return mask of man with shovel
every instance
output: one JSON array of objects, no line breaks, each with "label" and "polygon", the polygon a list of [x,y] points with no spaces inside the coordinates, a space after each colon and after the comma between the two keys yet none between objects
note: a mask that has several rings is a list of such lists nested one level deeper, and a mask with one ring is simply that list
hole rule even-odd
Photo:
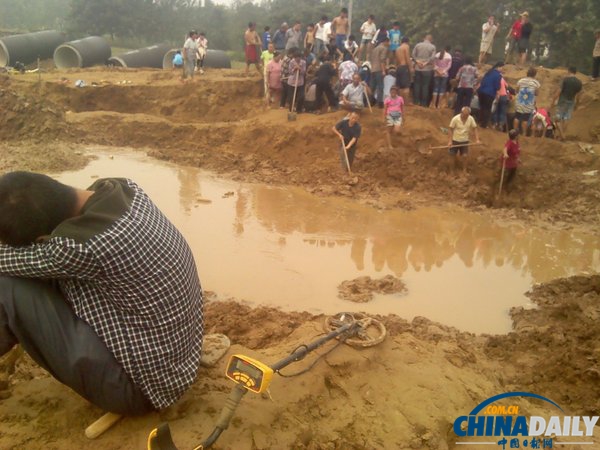
[{"label": "man with shovel", "polygon": [[513,129],[509,133],[509,139],[506,143],[501,158],[501,168],[500,185],[498,194],[500,195],[504,187],[507,192],[510,192],[510,186],[516,174],[518,166],[520,162],[519,130]]},{"label": "man with shovel", "polygon": [[337,135],[341,142],[340,146],[343,150],[342,157],[345,161],[343,163],[346,167],[349,173],[351,172],[351,167],[353,163],[356,151],[357,142],[361,134],[361,126],[359,122],[359,115],[356,111],[352,112],[345,118],[336,124],[331,130]]},{"label": "man with shovel", "polygon": [[[476,122],[470,114],[470,108],[465,106],[461,110],[460,114],[453,117],[449,125],[449,138],[448,145],[449,153],[452,159],[455,168],[459,163],[459,158],[463,159],[467,156],[470,143],[469,141],[471,130],[474,130],[477,145],[480,141]],[[461,162],[464,171],[466,171],[466,164]]]}]

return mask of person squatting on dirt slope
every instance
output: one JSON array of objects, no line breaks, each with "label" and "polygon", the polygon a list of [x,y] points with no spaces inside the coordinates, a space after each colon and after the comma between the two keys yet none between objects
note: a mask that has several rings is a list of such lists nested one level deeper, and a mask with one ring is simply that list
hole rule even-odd
[{"label": "person squatting on dirt slope", "polygon": [[99,179],[86,190],[73,188],[44,175],[26,172],[11,172],[0,177],[0,333],[0,357],[19,343],[34,360],[57,379],[100,408],[117,414],[138,415],[164,408],[174,403],[195,380],[200,361],[203,333],[202,290],[191,250],[183,237],[137,184],[130,180],[115,178]]}]

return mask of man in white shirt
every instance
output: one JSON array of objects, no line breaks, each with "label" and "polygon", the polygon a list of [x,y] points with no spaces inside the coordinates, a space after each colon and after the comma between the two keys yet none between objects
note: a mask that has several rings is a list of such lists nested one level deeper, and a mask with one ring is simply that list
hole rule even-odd
[{"label": "man in white shirt", "polygon": [[359,74],[354,74],[352,78],[352,83],[347,85],[342,92],[341,97],[340,106],[345,109],[352,111],[359,111],[363,109],[364,105],[364,96],[368,91],[368,87],[363,83]]},{"label": "man in white shirt", "polygon": [[[361,26],[360,31],[362,35],[358,56],[360,61],[364,60],[368,60],[371,51],[373,47],[371,42],[373,39],[377,29],[376,25],[374,22],[375,17],[373,15],[369,15],[368,19]],[[363,60],[363,51],[365,55]]]},{"label": "man in white shirt", "polygon": [[193,79],[194,74],[196,65],[197,57],[198,46],[197,39],[197,31],[191,31],[188,36],[184,44],[183,49],[184,66],[183,79],[185,80],[189,79]]},{"label": "man in white shirt", "polygon": [[328,49],[326,47],[325,26],[328,21],[327,16],[322,16],[319,22],[315,26],[315,37],[314,52],[318,59],[322,55],[323,51]]},{"label": "man in white shirt", "polygon": [[[452,159],[454,167],[458,166],[459,159],[463,159],[468,155],[470,132],[474,130],[477,145],[480,141],[476,123],[474,119],[470,114],[472,110],[468,107],[462,107],[460,114],[453,117],[449,125],[449,142],[448,140],[449,153]],[[462,168],[466,171],[466,164],[461,161]]]},{"label": "man in white shirt", "polygon": [[485,63],[488,55],[492,54],[493,43],[494,37],[498,29],[498,24],[496,24],[494,16],[489,16],[488,21],[482,25],[482,37],[480,46],[480,50],[479,63],[480,65]]}]

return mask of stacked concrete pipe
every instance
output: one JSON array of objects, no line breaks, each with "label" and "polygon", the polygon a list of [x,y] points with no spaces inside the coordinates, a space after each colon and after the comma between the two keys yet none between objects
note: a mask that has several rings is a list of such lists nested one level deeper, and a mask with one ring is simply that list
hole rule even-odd
[{"label": "stacked concrete pipe", "polygon": [[[224,68],[231,69],[231,62],[229,57],[225,51],[219,50],[208,49],[204,61],[204,68]],[[173,58],[177,51],[180,51],[180,49],[172,49],[164,55],[162,69],[173,69]]]},{"label": "stacked concrete pipe", "polygon": [[108,42],[103,37],[93,36],[65,43],[59,46],[54,52],[54,62],[56,67],[60,69],[89,67],[95,65],[105,65],[111,56],[111,48]]},{"label": "stacked concrete pipe", "polygon": [[153,68],[163,68],[163,60],[166,53],[170,51],[171,46],[167,44],[160,44],[131,51],[109,58],[108,63],[109,65],[117,67],[134,68],[142,67]]},{"label": "stacked concrete pipe", "polygon": [[56,48],[65,42],[65,38],[63,33],[54,30],[44,31],[8,36],[0,38],[0,67],[8,66],[12,66],[18,61],[24,64],[29,64],[35,62],[38,58],[42,59],[47,59],[52,57]]}]

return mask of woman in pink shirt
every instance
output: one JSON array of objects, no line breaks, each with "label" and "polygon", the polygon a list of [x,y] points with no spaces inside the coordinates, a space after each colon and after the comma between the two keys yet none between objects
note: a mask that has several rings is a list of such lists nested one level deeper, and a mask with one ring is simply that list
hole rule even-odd
[{"label": "woman in pink shirt", "polygon": [[396,134],[399,134],[403,122],[404,108],[404,100],[398,93],[398,87],[394,85],[390,89],[390,97],[387,97],[384,102],[384,109],[383,114],[386,125],[387,137],[389,149],[392,149],[391,137],[392,131]]},{"label": "woman in pink shirt", "polygon": [[446,49],[439,52],[435,55],[434,66],[434,84],[432,100],[429,107],[438,109],[442,106],[439,102],[441,96],[445,100],[447,92],[448,73],[452,63],[452,55],[449,53],[450,47],[446,47]]},{"label": "woman in pink shirt", "polygon": [[282,72],[281,53],[275,51],[274,57],[267,65],[266,69],[267,75],[267,86],[269,90],[269,97],[270,103],[277,101],[276,98],[279,99],[281,95],[282,89],[282,85],[281,76]]},{"label": "woman in pink shirt", "polygon": [[508,131],[507,118],[507,111],[509,102],[508,91],[507,93],[508,85],[506,81],[503,77],[500,84],[500,88],[497,94],[497,100],[496,109],[492,116],[492,126],[498,130],[504,132]]}]

